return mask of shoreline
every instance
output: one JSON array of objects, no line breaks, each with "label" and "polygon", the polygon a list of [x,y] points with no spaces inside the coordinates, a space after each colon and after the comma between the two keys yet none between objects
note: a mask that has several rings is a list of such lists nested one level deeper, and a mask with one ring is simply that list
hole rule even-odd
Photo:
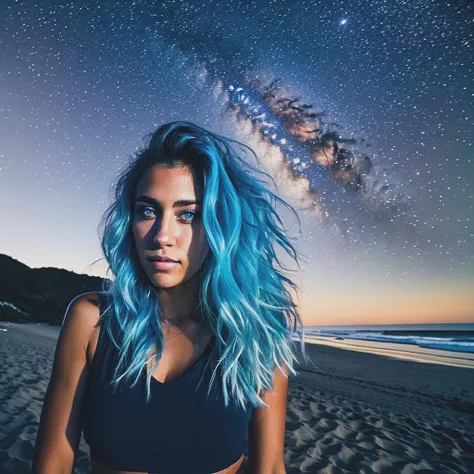
[{"label": "shoreline", "polygon": [[311,335],[305,337],[305,343],[325,345],[346,350],[368,353],[410,361],[424,363],[428,363],[467,368],[474,368],[474,353],[425,348],[412,344],[371,341],[344,338],[344,340],[337,340],[331,336],[315,336]]},{"label": "shoreline", "polygon": [[[361,340],[359,339],[351,339],[346,337],[342,340],[336,340],[336,336],[324,336],[306,335],[305,339],[305,343],[309,345],[316,344],[324,345],[334,347],[345,350],[367,353],[410,361],[417,362],[445,365],[455,367],[470,368],[474,368],[474,353],[427,348],[422,347],[412,344]],[[45,324],[47,323],[24,323],[0,322],[0,328],[16,328],[26,332],[43,336],[53,339],[58,337],[60,326]],[[294,336],[293,341],[300,342]]]}]

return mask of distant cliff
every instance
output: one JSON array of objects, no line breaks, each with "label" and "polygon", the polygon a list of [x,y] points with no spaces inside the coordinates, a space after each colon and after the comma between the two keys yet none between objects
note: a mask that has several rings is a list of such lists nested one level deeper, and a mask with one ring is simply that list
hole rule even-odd
[{"label": "distant cliff", "polygon": [[9,256],[0,253],[0,321],[40,323],[48,323],[54,325],[60,325],[64,317],[67,306],[73,298],[82,293],[93,291],[101,291],[103,279],[99,277],[94,277],[83,274],[79,274],[66,270],[49,267],[33,269]]}]

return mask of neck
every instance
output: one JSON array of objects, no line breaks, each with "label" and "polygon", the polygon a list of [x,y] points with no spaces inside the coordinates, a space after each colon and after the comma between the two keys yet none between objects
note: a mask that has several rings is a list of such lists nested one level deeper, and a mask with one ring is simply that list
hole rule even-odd
[{"label": "neck", "polygon": [[158,293],[159,297],[160,308],[162,315],[162,319],[170,328],[174,327],[179,329],[191,325],[195,325],[201,322],[201,317],[198,303],[199,289],[199,280],[194,276],[182,284],[172,288],[160,288]]}]

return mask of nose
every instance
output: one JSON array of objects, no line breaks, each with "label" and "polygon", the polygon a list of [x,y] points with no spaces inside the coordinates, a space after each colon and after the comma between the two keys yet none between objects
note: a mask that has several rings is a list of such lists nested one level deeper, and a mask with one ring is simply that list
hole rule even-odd
[{"label": "nose", "polygon": [[162,246],[170,245],[174,245],[176,238],[177,227],[176,222],[174,215],[168,215],[163,214],[160,219],[155,220],[157,228],[153,229],[156,232],[153,238],[154,242]]}]

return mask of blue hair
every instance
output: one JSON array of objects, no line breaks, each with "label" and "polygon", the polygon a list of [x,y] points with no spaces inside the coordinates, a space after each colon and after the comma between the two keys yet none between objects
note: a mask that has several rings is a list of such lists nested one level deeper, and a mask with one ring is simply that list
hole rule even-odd
[{"label": "blue hair", "polygon": [[297,252],[286,235],[282,222],[274,207],[277,201],[291,209],[300,221],[293,207],[266,187],[252,172],[268,175],[247,163],[234,149],[232,144],[241,145],[259,159],[249,147],[233,139],[216,134],[187,121],[164,123],[152,133],[148,144],[130,159],[127,167],[120,173],[115,189],[115,198],[101,219],[104,229],[100,246],[115,280],[104,279],[102,289],[109,303],[100,320],[120,353],[111,384],[116,386],[124,380],[133,380],[132,386],[139,382],[143,367],[153,358],[148,358],[151,349],[155,346],[157,357],[146,378],[146,400],[151,399],[150,384],[164,347],[158,291],[145,274],[136,252],[131,229],[133,214],[133,199],[138,181],[149,168],[161,164],[173,167],[189,166],[203,185],[203,223],[210,250],[200,270],[199,302],[205,323],[213,330],[216,342],[210,355],[218,360],[210,384],[220,366],[222,391],[226,407],[232,399],[244,408],[249,404],[255,407],[267,406],[260,397],[267,389],[273,389],[273,373],[277,366],[286,376],[297,375],[294,364],[299,362],[293,335],[298,337],[304,362],[309,359],[305,351],[304,327],[289,289],[299,291],[299,287],[275,267],[288,271],[275,254],[274,243],[278,244],[299,264]]}]

